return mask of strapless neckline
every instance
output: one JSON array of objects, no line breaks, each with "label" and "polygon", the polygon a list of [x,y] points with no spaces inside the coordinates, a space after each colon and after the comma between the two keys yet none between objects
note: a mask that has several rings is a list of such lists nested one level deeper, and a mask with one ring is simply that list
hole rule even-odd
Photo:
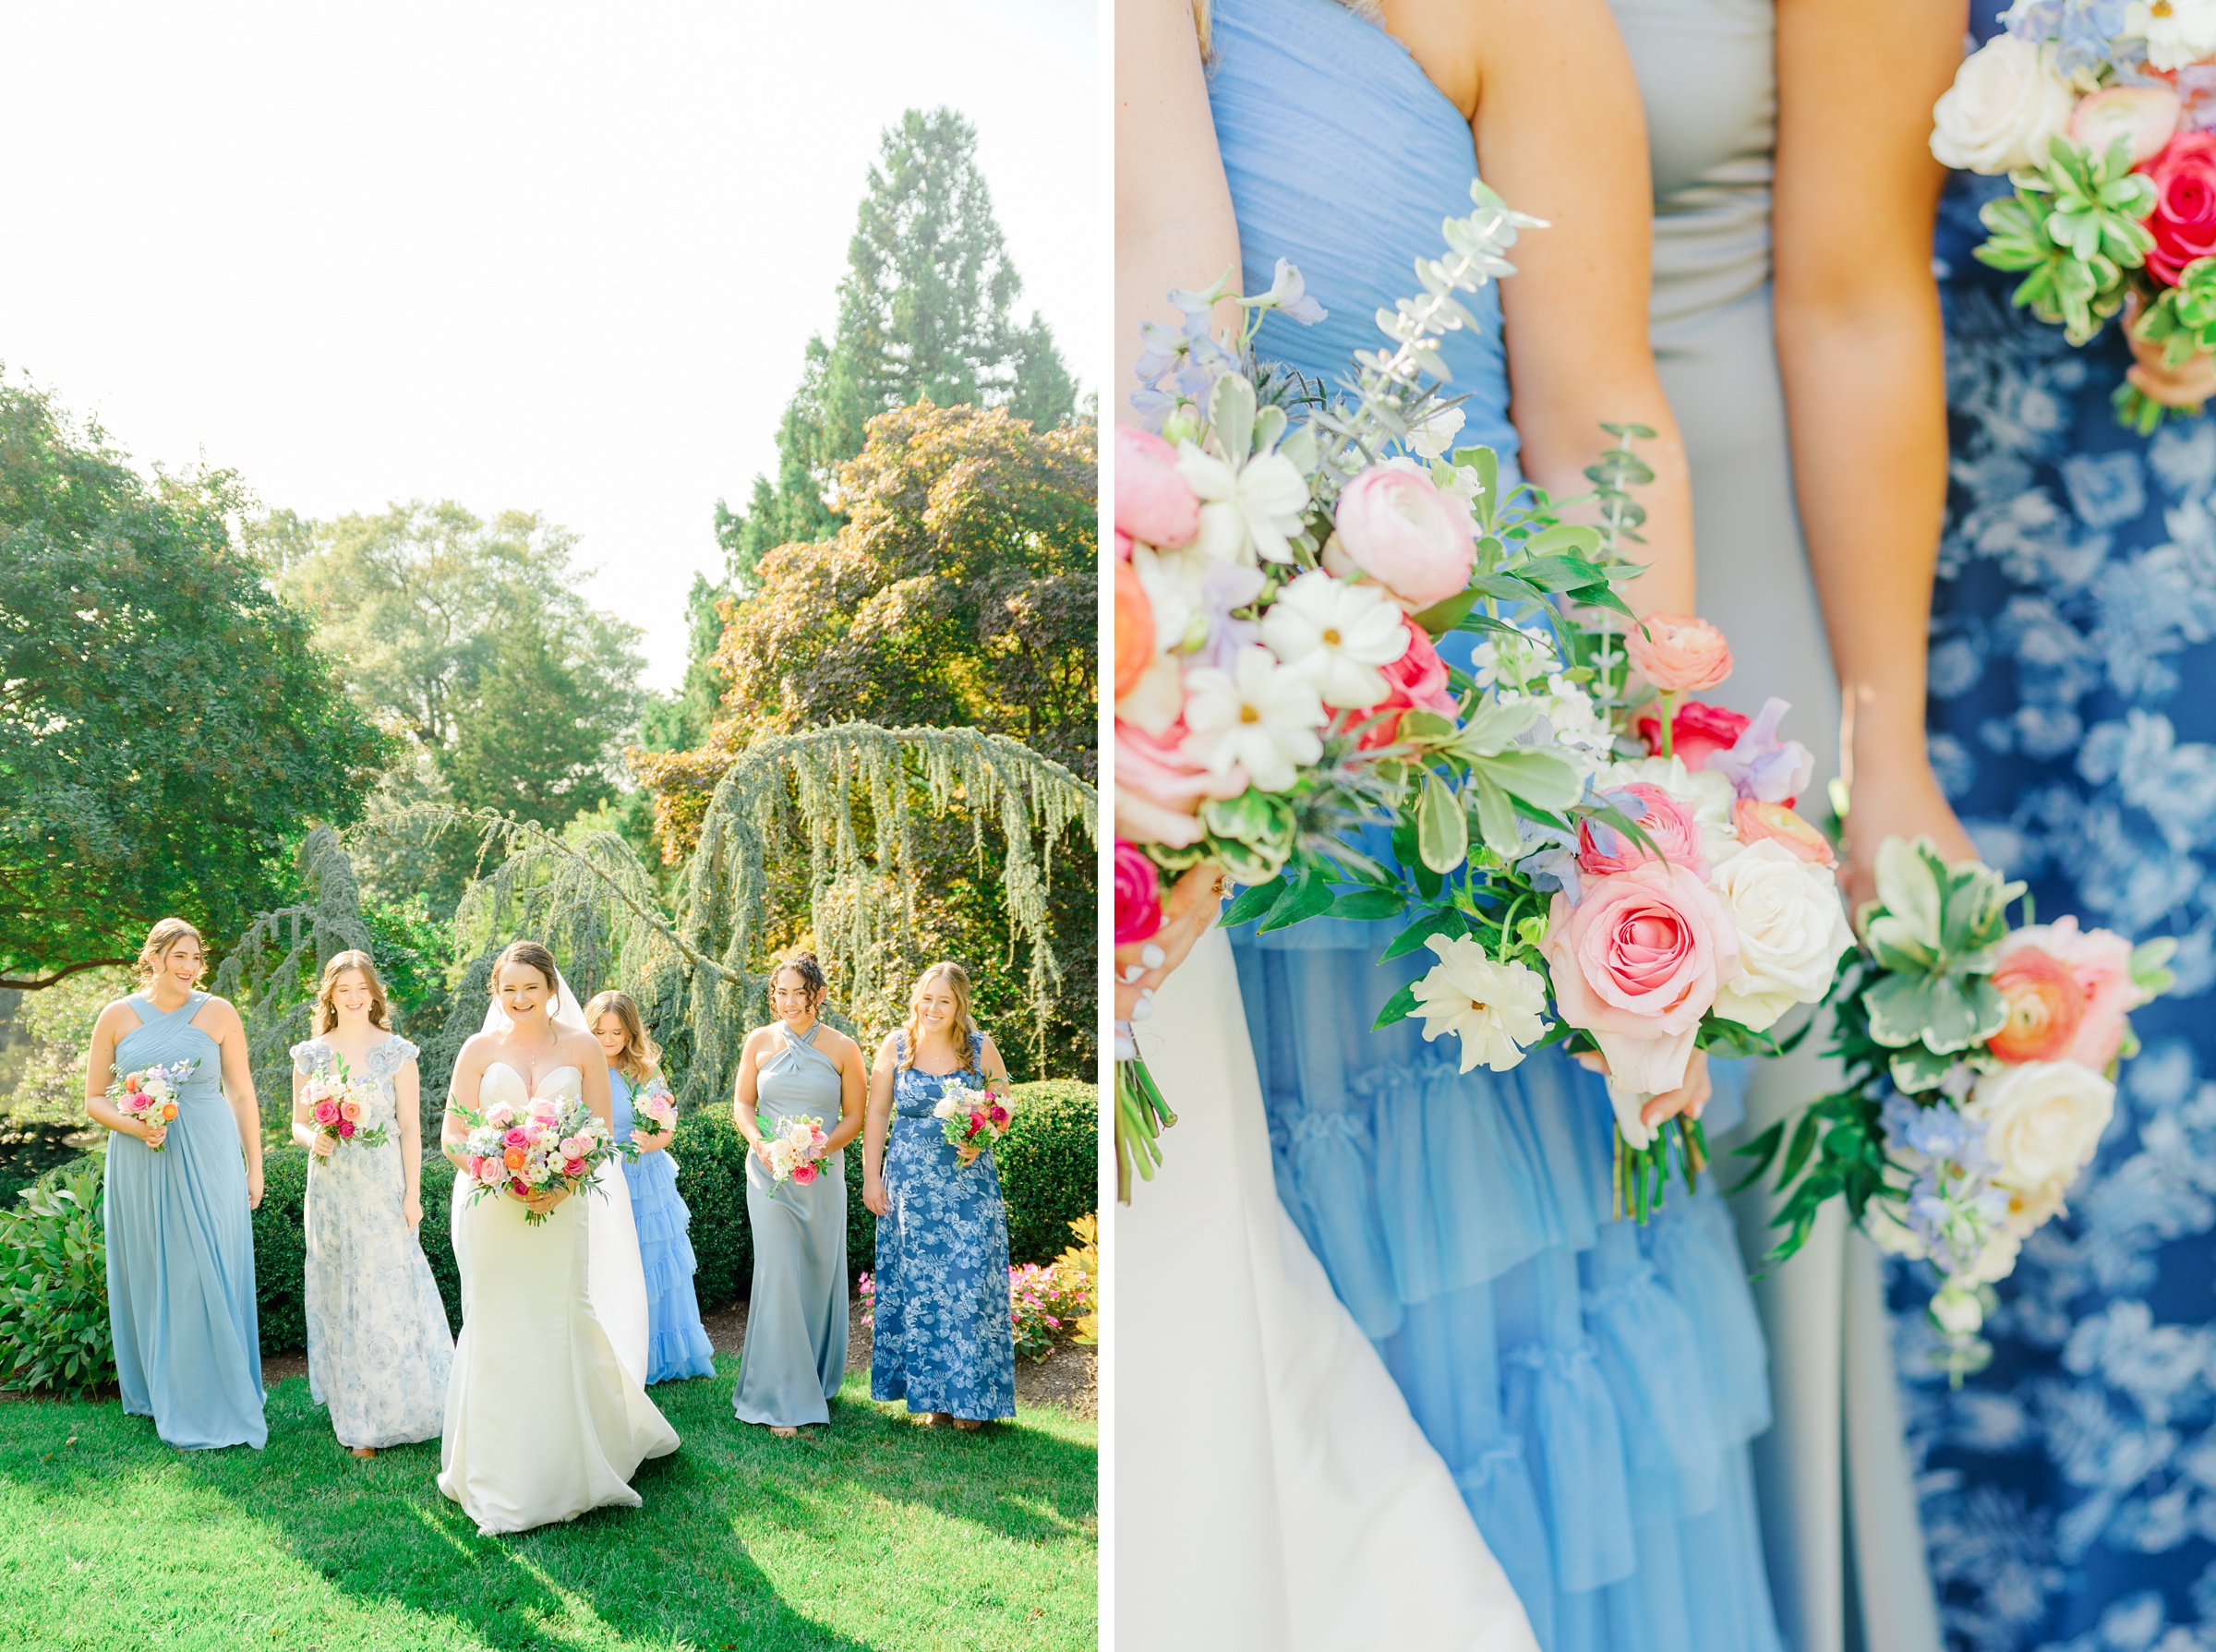
[{"label": "strapless neckline", "polygon": [[[497,1070],[506,1071],[514,1079],[527,1098],[536,1094],[527,1075],[512,1064],[496,1058],[488,1063],[484,1077],[480,1081],[480,1096]],[[565,1073],[573,1075],[575,1093],[582,1094],[582,1069],[572,1064],[564,1064],[548,1071],[537,1093],[543,1094],[551,1092],[554,1080]]]}]

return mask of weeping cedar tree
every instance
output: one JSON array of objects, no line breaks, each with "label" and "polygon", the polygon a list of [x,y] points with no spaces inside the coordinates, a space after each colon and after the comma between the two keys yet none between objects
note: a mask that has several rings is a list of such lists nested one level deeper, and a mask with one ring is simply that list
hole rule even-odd
[{"label": "weeping cedar tree", "polygon": [[833,339],[811,339],[801,383],[779,421],[776,477],[757,477],[748,508],[735,512],[718,500],[716,521],[734,588],[748,591],[761,556],[779,545],[827,538],[838,522],[831,496],[841,464],[861,452],[872,416],[926,400],[940,406],[1005,407],[1040,431],[1067,422],[1077,411],[1077,387],[1042,317],[1018,325],[1010,313],[1022,283],[1009,259],[976,156],[976,128],[949,108],[909,112],[885,134],[858,216]]},{"label": "weeping cedar tree", "polygon": [[347,697],[311,643],[311,623],[264,588],[261,565],[233,544],[227,520],[244,502],[227,473],[141,478],[94,427],[77,433],[42,392],[0,383],[0,987],[42,987],[78,969],[134,959],[148,926],[165,914],[188,916],[212,936],[235,933],[286,888],[291,853],[311,819],[354,819],[388,743]]}]

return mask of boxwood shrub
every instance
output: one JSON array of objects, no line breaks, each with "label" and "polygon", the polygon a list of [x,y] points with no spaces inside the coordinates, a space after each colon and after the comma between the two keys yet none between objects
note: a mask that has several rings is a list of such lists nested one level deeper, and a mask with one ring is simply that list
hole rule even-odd
[{"label": "boxwood shrub", "polygon": [[104,1236],[97,1211],[102,1161],[85,1157],[51,1170],[32,1184],[0,1216],[0,1387],[27,1392],[81,1393],[114,1380],[114,1365],[106,1295]]}]

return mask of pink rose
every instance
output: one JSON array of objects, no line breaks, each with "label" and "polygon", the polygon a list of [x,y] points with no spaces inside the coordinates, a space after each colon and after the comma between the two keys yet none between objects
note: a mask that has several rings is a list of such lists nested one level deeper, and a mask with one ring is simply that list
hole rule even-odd
[{"label": "pink rose", "polygon": [[529,1106],[529,1111],[532,1116],[538,1119],[551,1119],[557,1116],[559,1110],[554,1103],[545,1100],[534,1100]]},{"label": "pink rose", "polygon": [[2074,916],[2065,916],[2050,924],[2030,926],[2013,932],[1999,944],[1996,954],[2003,967],[2016,954],[2028,948],[2040,950],[2066,965],[2084,999],[2084,1013],[2064,1058],[2102,1072],[2115,1059],[2123,1042],[2128,1011],[2143,1000],[2130,971],[2131,942],[2110,930],[2081,931]]},{"label": "pink rose", "polygon": [[[1684,804],[1662,788],[1644,782],[1636,782],[1604,793],[1604,798],[1643,828],[1667,863],[1690,870],[1704,880],[1709,873],[1699,825]],[[1588,817],[1579,824],[1578,867],[1590,876],[1606,876],[1626,872],[1656,858],[1646,848],[1606,824]]]},{"label": "pink rose", "polygon": [[1120,700],[1131,690],[1154,658],[1156,651],[1156,627],[1150,601],[1136,571],[1126,562],[1118,562],[1115,569],[1114,614],[1114,697]]},{"label": "pink rose", "polygon": [[523,1148],[530,1145],[531,1136],[522,1127],[509,1128],[501,1138],[503,1145],[512,1148]]},{"label": "pink rose", "polygon": [[1408,461],[1385,461],[1362,471],[1342,490],[1335,516],[1338,546],[1355,565],[1407,604],[1420,610],[1466,588],[1474,560],[1474,525],[1465,505],[1435,486],[1427,473]]},{"label": "pink rose", "polygon": [[2187,131],[2174,137],[2158,156],[2138,168],[2152,180],[2158,192],[2157,204],[2146,223],[2155,244],[2147,256],[2146,268],[2165,284],[2174,285],[2186,265],[2216,252],[2216,132]]},{"label": "pink rose", "polygon": [[1408,645],[1400,657],[1380,669],[1390,688],[1386,699],[1362,710],[1360,717],[1378,718],[1363,730],[1358,748],[1369,751],[1391,743],[1398,737],[1399,713],[1418,707],[1452,717],[1456,708],[1446,665],[1439,656],[1427,633],[1411,618],[1403,618]]},{"label": "pink rose", "polygon": [[582,1157],[572,1157],[565,1162],[563,1175],[573,1177],[581,1176],[585,1168],[585,1163]]},{"label": "pink rose", "polygon": [[1119,529],[1114,532],[1114,540],[1116,557],[1120,561],[1127,561],[1131,559],[1134,542],[1128,535]]},{"label": "pink rose", "polygon": [[339,1115],[337,1105],[329,1099],[319,1101],[314,1106],[313,1115],[317,1123],[321,1126],[329,1126],[337,1122]]},{"label": "pink rose", "polygon": [[802,1186],[811,1184],[817,1178],[818,1167],[813,1162],[803,1162],[794,1167],[789,1174],[789,1179]]},{"label": "pink rose", "polygon": [[1664,693],[1697,692],[1716,686],[1729,675],[1732,665],[1729,646],[1718,630],[1693,616],[1656,614],[1629,627],[1625,640],[1631,665]]},{"label": "pink rose", "polygon": [[1181,716],[1161,736],[1152,735],[1119,717],[1115,725],[1115,829],[1118,835],[1136,842],[1184,847],[1198,841],[1203,833],[1196,815],[1202,798],[1233,798],[1246,790],[1248,783],[1244,769],[1236,767],[1220,778],[1179,749],[1188,732]]},{"label": "pink rose", "polygon": [[356,1125],[353,1120],[342,1118],[336,1126],[337,1133],[341,1139],[351,1139],[356,1132]]},{"label": "pink rose", "polygon": [[1145,854],[1126,839],[1117,838],[1114,848],[1114,942],[1119,947],[1148,939],[1162,927],[1158,872]]},{"label": "pink rose", "polygon": [[[1730,749],[1750,724],[1749,717],[1726,707],[1691,700],[1679,705],[1671,724],[1671,753],[1690,770],[1701,769],[1715,752]],[[1663,752],[1659,712],[1651,706],[1637,718],[1633,730],[1651,754],[1659,754]]]},{"label": "pink rose", "polygon": [[512,1106],[509,1103],[501,1102],[494,1104],[486,1115],[488,1123],[497,1126],[505,1126],[512,1122],[515,1115]]},{"label": "pink rose", "polygon": [[1593,880],[1574,908],[1560,892],[1554,896],[1543,946],[1562,1020],[1593,1035],[1619,1085],[1630,1091],[1656,1095],[1682,1084],[1701,1017],[1712,1007],[1720,984],[1740,973],[1739,946],[1731,919],[1702,880],[1685,868],[1650,861],[1626,872]]},{"label": "pink rose", "polygon": [[533,1189],[520,1176],[510,1179],[509,1189],[519,1198],[529,1198]]},{"label": "pink rose", "polygon": [[1733,804],[1733,827],[1741,845],[1749,845],[1761,840],[1776,841],[1804,862],[1826,865],[1835,864],[1834,850],[1822,832],[1784,804],[1739,797]]},{"label": "pink rose", "polygon": [[2127,142],[2130,163],[2136,166],[2156,156],[2171,139],[2179,124],[2183,105],[2173,88],[2159,84],[2138,86],[2113,86],[2092,93],[2078,103],[2069,121],[2068,136],[2101,160],[2120,138]]},{"label": "pink rose", "polygon": [[990,1118],[995,1127],[1006,1127],[1009,1120],[1010,1115],[1006,1107],[994,1104],[990,1110]]},{"label": "pink rose", "polygon": [[1187,545],[1198,534],[1199,500],[1176,469],[1177,452],[1161,437],[1119,424],[1115,428],[1114,464],[1114,525],[1118,534],[1156,548],[1170,549]]}]

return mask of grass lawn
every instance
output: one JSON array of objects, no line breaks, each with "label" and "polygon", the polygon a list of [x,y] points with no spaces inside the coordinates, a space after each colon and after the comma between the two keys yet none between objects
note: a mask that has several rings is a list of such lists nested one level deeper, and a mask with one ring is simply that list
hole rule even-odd
[{"label": "grass lawn", "polygon": [[684,1440],[680,1453],[640,1469],[641,1510],[605,1510],[518,1537],[486,1538],[436,1490],[437,1441],[355,1462],[338,1447],[303,1378],[283,1381],[271,1393],[269,1448],[180,1454],[115,1405],[33,1401],[0,1405],[0,1645],[11,1648],[647,1648],[703,1652],[731,1648],[1087,1648],[1096,1645],[1096,1429],[1093,1421],[1039,1407],[974,1435],[921,1427],[868,1400],[866,1376],[850,1373],[827,1428],[789,1441],[736,1422],[729,1411],[737,1359],[721,1357],[717,1377],[651,1391]]}]

